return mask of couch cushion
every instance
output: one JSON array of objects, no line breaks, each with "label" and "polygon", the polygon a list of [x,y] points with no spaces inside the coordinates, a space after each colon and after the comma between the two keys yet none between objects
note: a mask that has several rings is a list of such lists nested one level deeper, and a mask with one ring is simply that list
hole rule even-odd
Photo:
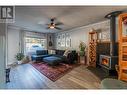
[{"label": "couch cushion", "polygon": [[59,58],[61,58],[62,62],[66,62],[67,61],[67,57],[66,56],[58,55],[52,55]]},{"label": "couch cushion", "polygon": [[48,50],[48,53],[51,54],[56,54],[55,50]]},{"label": "couch cushion", "polygon": [[48,50],[37,50],[36,53],[38,55],[47,55],[48,54]]},{"label": "couch cushion", "polygon": [[48,57],[42,58],[44,59],[42,60],[50,65],[56,65],[60,63],[61,62],[62,62],[61,58],[53,56]]},{"label": "couch cushion", "polygon": [[49,54],[51,55],[46,54],[48,55],[32,55],[31,57],[32,61],[43,61],[43,58],[48,57],[53,55]]},{"label": "couch cushion", "polygon": [[33,55],[31,56],[35,58],[40,57],[42,58],[52,56],[52,54],[47,55],[49,54],[45,55]]},{"label": "couch cushion", "polygon": [[65,51],[66,50],[56,50],[55,53],[56,51],[56,55],[63,55]]},{"label": "couch cushion", "polygon": [[76,50],[71,50],[72,53],[76,53]]}]

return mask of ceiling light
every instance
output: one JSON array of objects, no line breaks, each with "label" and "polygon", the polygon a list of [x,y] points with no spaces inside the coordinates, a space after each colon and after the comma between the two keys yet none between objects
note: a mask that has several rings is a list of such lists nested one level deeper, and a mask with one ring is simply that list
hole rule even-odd
[{"label": "ceiling light", "polygon": [[53,27],[55,26],[50,26],[51,29],[55,28]]},{"label": "ceiling light", "polygon": [[55,24],[53,23],[52,22],[49,26],[49,28],[53,29],[54,27],[55,29]]}]

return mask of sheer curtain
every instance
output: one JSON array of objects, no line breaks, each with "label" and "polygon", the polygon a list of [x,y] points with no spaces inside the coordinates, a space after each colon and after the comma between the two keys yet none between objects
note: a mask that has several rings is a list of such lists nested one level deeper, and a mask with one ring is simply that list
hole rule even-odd
[{"label": "sheer curtain", "polygon": [[[35,52],[31,52],[28,50],[28,46],[31,46],[32,45],[32,42],[33,42],[33,45],[35,43],[35,46],[39,42],[37,40],[43,40],[44,41],[44,49],[47,49],[47,34],[44,33],[34,32],[33,31],[27,31],[26,29],[22,34],[22,38],[24,40],[24,42],[22,41],[22,47],[24,47],[24,49],[21,50],[24,51],[24,54],[26,54],[26,55],[31,55],[31,54],[34,54]],[[33,42],[33,40],[36,42]],[[29,41],[27,39],[29,39]],[[34,39],[32,40],[32,39]],[[32,40],[32,41],[31,40]],[[36,41],[35,41],[36,40]],[[29,51],[29,52],[28,52]]]}]

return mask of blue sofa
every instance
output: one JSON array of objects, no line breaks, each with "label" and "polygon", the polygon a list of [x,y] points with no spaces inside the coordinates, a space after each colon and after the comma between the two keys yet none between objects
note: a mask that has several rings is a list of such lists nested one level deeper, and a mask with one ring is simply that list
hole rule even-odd
[{"label": "blue sofa", "polygon": [[45,57],[52,56],[48,54],[48,50],[38,50],[37,49],[36,54],[32,55],[31,58],[32,61],[39,61],[39,62],[43,61],[44,56]]},{"label": "blue sofa", "polygon": [[32,55],[31,57],[32,61],[40,61],[38,62],[43,61],[51,65],[55,65],[61,62],[62,62],[66,63],[71,64],[78,60],[78,55],[75,50],[73,50],[69,53],[67,57],[65,56],[63,56],[63,55],[65,51],[66,50],[55,50],[55,54],[48,54],[48,50],[37,50],[36,53],[36,55]]}]

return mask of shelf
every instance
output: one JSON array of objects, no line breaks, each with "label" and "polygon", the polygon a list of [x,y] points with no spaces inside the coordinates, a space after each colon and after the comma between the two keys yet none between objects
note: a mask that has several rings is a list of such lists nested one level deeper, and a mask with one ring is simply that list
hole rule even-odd
[{"label": "shelf", "polygon": [[127,47],[127,42],[125,42],[121,45]]},{"label": "shelf", "polygon": [[126,59],[124,58],[121,60],[126,61],[127,61],[127,57]]},{"label": "shelf", "polygon": [[124,42],[127,42],[127,37],[122,37],[122,41]]},{"label": "shelf", "polygon": [[126,37],[122,37],[122,39],[126,39],[127,41],[127,35]]},{"label": "shelf", "polygon": [[127,78],[127,73],[123,73],[122,75]]},{"label": "shelf", "polygon": [[[122,25],[123,21],[123,18],[127,17],[127,13],[123,13],[119,15],[119,19],[120,17],[119,22],[119,35],[118,35],[120,39],[119,40],[119,49],[120,47],[119,52],[119,71],[123,71],[121,72],[119,72],[118,75],[119,79],[126,81],[127,81],[127,36],[124,32],[125,32],[127,31],[123,31],[122,27],[123,29],[123,23]],[[122,34],[124,33],[125,35]],[[121,58],[122,55],[122,60]]]},{"label": "shelf", "polygon": [[122,64],[127,64],[127,61],[122,60]]},{"label": "shelf", "polygon": [[127,37],[122,37],[122,41],[124,42],[127,42]]},{"label": "shelf", "polygon": [[127,61],[127,53],[123,53],[122,58],[122,60]]},{"label": "shelf", "polygon": [[122,55],[125,56],[123,55],[127,56],[127,52],[123,52]]}]

